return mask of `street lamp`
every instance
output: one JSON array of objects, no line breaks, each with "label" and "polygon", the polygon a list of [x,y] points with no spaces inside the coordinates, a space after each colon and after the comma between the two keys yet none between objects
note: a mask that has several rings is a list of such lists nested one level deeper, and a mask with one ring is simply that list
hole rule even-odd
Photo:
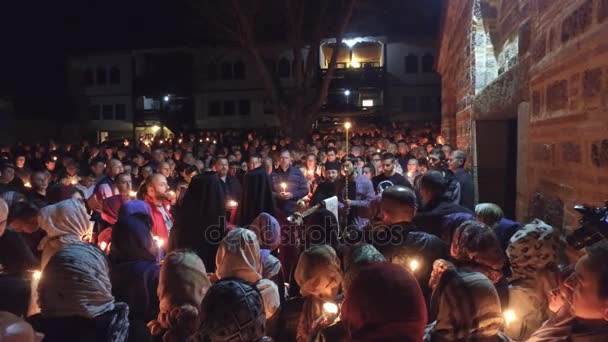
[{"label": "street lamp", "polygon": [[346,97],[346,103],[348,106],[349,102],[349,97],[351,93],[350,90],[346,89],[344,92],[344,94]]}]

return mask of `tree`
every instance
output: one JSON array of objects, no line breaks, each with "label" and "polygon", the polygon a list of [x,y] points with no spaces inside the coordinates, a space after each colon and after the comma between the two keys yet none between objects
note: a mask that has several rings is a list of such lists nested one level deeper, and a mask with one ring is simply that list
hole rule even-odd
[{"label": "tree", "polygon": [[[337,42],[341,42],[352,15],[357,0],[190,0],[196,11],[197,17],[202,19],[207,29],[238,45],[248,52],[254,62],[284,134],[293,137],[302,137],[319,116],[321,108],[326,99],[335,70],[338,53],[333,52],[325,77],[319,78],[319,46],[323,38],[335,37]],[[274,70],[270,69],[265,57],[263,46],[268,40],[284,41],[292,52],[294,60],[293,67],[294,84],[288,87],[284,86]],[[335,44],[334,50],[341,44]]]}]

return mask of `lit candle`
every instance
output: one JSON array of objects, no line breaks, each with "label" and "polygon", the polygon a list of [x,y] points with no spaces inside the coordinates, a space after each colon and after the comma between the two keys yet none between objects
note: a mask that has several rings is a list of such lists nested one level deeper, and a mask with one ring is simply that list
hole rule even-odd
[{"label": "lit candle", "polygon": [[515,321],[517,317],[514,311],[514,310],[509,309],[509,310],[504,311],[503,316],[504,314],[505,325],[508,326]]},{"label": "lit candle", "polygon": [[24,185],[24,187],[29,188],[33,187],[32,186],[30,182],[25,182]]},{"label": "lit candle", "polygon": [[42,272],[37,270],[33,272],[33,279],[37,281],[41,280]]},{"label": "lit candle", "polygon": [[379,153],[382,151],[379,149],[377,149],[376,152]]},{"label": "lit candle", "polygon": [[183,140],[180,138],[179,140],[178,138],[178,143],[181,144]]},{"label": "lit candle", "polygon": [[71,185],[75,185],[79,182],[78,181],[77,179],[73,179],[70,181]]},{"label": "lit candle", "polygon": [[349,122],[345,122],[344,126],[346,130],[346,153],[348,156],[349,150],[349,137],[348,139],[349,134],[349,130],[351,127],[351,123]]},{"label": "lit candle", "polygon": [[208,136],[206,139],[207,142],[210,140]]},{"label": "lit candle", "polygon": [[202,143],[204,141],[201,139],[199,139],[199,142]]},{"label": "lit candle", "polygon": [[213,144],[217,144],[217,141],[215,140],[213,140]]},{"label": "lit candle", "polygon": [[327,302],[323,304],[323,316],[326,321],[333,322],[337,317],[339,309],[337,304],[331,302]]},{"label": "lit candle", "polygon": [[131,191],[130,190],[129,195],[131,198],[136,198],[137,196],[137,192],[135,191]]},{"label": "lit candle", "polygon": [[157,263],[160,265],[162,261],[163,257],[162,252],[163,254],[163,250],[162,247],[164,243],[164,241],[157,236],[154,236],[153,239],[155,242],[157,246]]},{"label": "lit candle", "polygon": [[32,279],[30,285],[30,289],[31,293],[30,300],[27,312],[28,316],[34,315],[40,313],[40,309],[38,305],[38,286],[42,276],[42,272],[38,270],[34,270],[36,271],[29,271],[32,272]]},{"label": "lit candle", "polygon": [[229,200],[231,201],[228,201],[228,207],[230,208],[234,208],[238,206],[238,202],[233,200]]},{"label": "lit candle", "polygon": [[412,259],[409,263],[409,267],[412,272],[415,272],[420,266],[419,261],[416,259]]},{"label": "lit candle", "polygon": [[287,186],[288,185],[284,182],[283,181],[280,185],[282,189],[283,192],[286,192]]},{"label": "lit candle", "polygon": [[105,252],[107,247],[107,243],[105,241],[101,241],[99,245],[101,250],[104,252]]},{"label": "lit candle", "polygon": [[163,144],[164,141],[162,139],[158,142],[161,144]]},{"label": "lit candle", "polygon": [[55,156],[54,155],[52,159],[55,161],[57,161],[57,157]]},{"label": "lit candle", "polygon": [[125,147],[126,146],[129,146],[129,141],[125,139],[123,143]]}]

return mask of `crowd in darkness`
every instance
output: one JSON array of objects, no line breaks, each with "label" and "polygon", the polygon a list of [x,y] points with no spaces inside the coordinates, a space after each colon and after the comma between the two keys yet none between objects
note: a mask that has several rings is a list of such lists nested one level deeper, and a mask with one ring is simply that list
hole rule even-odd
[{"label": "crowd in darkness", "polygon": [[468,154],[445,142],[435,123],[413,126],[395,124],[380,128],[339,128],[296,139],[275,132],[237,131],[143,135],[135,139],[73,144],[53,142],[0,147],[0,341],[317,341],[425,341],[430,342],[493,341],[608,341],[608,243],[599,242],[581,251],[573,251],[563,241],[563,227],[553,227],[538,219],[521,223],[506,217],[498,204],[476,202],[475,183],[468,169]]}]

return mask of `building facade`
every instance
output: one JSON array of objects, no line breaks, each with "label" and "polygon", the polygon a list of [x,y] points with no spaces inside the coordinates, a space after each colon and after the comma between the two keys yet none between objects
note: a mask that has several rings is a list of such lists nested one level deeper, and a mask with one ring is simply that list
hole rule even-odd
[{"label": "building facade", "polygon": [[523,223],[535,218],[541,218],[558,229],[578,227],[580,216],[573,208],[578,202],[601,206],[608,195],[608,177],[608,41],[608,0],[578,0],[564,1],[542,0],[464,0],[445,2],[442,38],[438,68],[442,76],[442,131],[447,138],[460,149],[467,151],[480,189],[479,200],[494,202],[504,206]]},{"label": "building facade", "polygon": [[101,140],[109,138],[131,137],[133,130],[133,66],[131,52],[117,52],[105,54],[78,56],[70,58],[68,62],[68,72],[69,92],[79,121],[85,123],[83,135]]}]

